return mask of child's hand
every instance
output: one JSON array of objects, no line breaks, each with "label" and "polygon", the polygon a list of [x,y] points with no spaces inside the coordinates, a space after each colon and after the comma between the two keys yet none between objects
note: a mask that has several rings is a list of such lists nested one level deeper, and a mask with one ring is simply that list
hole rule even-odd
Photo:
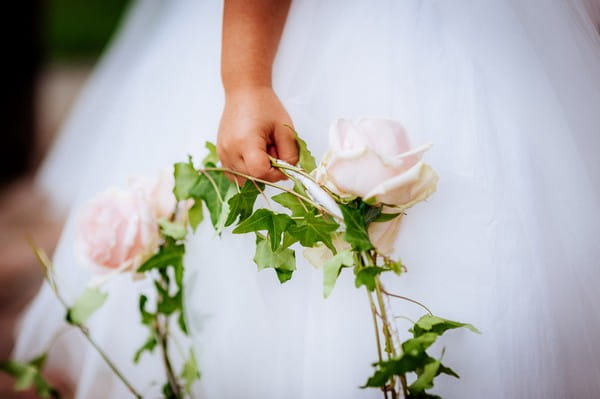
[{"label": "child's hand", "polygon": [[[248,87],[235,89],[226,93],[226,100],[225,107],[220,124],[217,142],[217,149],[222,164],[226,167],[248,175],[272,182],[285,179],[284,175],[276,169],[271,167],[269,155],[295,165],[298,160],[298,149],[294,134],[285,124],[292,126],[291,120],[287,112],[273,90],[269,87]],[[236,177],[240,183],[243,178]]]}]

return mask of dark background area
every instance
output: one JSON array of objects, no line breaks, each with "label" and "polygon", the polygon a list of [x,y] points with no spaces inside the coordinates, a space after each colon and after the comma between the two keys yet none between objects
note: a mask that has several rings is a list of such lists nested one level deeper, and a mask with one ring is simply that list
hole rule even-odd
[{"label": "dark background area", "polygon": [[[62,225],[62,215],[52,214],[48,201],[36,188],[34,182],[35,174],[68,112],[98,59],[109,42],[130,2],[126,0],[21,0],[13,3],[4,16],[5,21],[0,27],[5,45],[5,52],[0,95],[1,103],[2,144],[0,152],[0,362],[10,358],[18,317],[37,291],[42,281],[42,274],[26,241],[27,236],[33,237],[39,246],[52,253]],[[0,399],[35,398],[34,392],[13,392],[13,379],[0,373]],[[64,376],[50,376],[63,390],[64,397],[71,397],[69,382]]]}]

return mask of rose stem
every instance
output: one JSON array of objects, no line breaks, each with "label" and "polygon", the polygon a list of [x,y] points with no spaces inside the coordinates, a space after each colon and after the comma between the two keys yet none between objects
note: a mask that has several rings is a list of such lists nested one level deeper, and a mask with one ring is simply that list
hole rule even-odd
[{"label": "rose stem", "polygon": [[[92,337],[87,327],[81,323],[71,324],[80,331],[92,346],[99,354],[108,366],[135,397],[141,399],[142,397],[127,379],[119,370],[113,362]],[[62,304],[67,312],[70,308],[58,290],[58,288],[53,280],[50,276],[54,267],[43,251],[30,238],[29,243],[36,255],[36,256],[44,268],[45,271],[44,276],[58,300]],[[42,259],[42,255],[45,257]]]},{"label": "rose stem", "polygon": [[206,168],[199,171],[218,171],[232,174],[270,186],[289,193],[306,202],[323,212],[328,213],[326,209],[325,209],[320,205],[306,197],[296,192],[278,184],[274,183],[261,179],[253,177],[249,175],[226,168]]}]

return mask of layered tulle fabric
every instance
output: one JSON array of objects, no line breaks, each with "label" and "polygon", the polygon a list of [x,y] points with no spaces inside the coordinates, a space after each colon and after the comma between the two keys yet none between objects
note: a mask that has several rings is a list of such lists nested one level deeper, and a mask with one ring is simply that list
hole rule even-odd
[{"label": "layered tulle fabric", "polygon": [[[329,122],[338,117],[382,116],[403,122],[413,143],[434,143],[426,158],[440,176],[438,191],[426,202],[413,207],[403,219],[395,250],[409,269],[403,277],[386,280],[388,289],[424,302],[438,315],[474,323],[483,335],[454,331],[444,340],[447,350],[444,359],[463,379],[441,378],[433,391],[447,398],[590,398],[600,396],[600,295],[597,288],[600,284],[600,156],[600,41],[586,2],[541,1],[293,1],[275,65],[275,86],[298,130],[318,156],[325,154]],[[131,175],[156,176],[165,166],[202,152],[203,141],[214,140],[223,103],[219,79],[221,4],[211,1],[145,2],[135,6],[119,39],[90,82],[39,178],[61,204],[72,209],[55,258],[60,283],[68,299],[76,296],[90,276],[74,257],[75,214],[81,203],[111,185],[124,185]],[[322,299],[322,274],[301,260],[292,280],[282,286],[269,270],[258,273],[252,261],[254,243],[251,237],[216,236],[208,226],[202,226],[190,242],[187,257],[187,314],[203,377],[197,388],[200,398],[378,398],[382,394],[357,388],[366,380],[376,353],[366,294],[354,288],[351,273],[343,274],[329,299]],[[145,357],[137,368],[130,363],[135,350],[144,340],[146,332],[136,325],[136,297],[148,284],[121,276],[108,284],[109,302],[90,322],[93,333],[142,391],[157,392],[163,379],[156,358]],[[78,398],[127,397],[127,392],[76,333],[61,338],[50,365],[65,367],[78,384]],[[62,312],[48,290],[43,289],[24,318],[15,353],[25,358],[39,351],[62,325]],[[395,313],[416,319],[422,312],[411,303],[392,303]],[[399,331],[409,327],[399,318]]]}]

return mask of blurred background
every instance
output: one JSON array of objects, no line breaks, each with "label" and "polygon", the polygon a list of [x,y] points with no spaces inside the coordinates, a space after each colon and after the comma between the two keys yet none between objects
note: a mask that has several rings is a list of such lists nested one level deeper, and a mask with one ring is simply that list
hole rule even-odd
[{"label": "blurred background", "polygon": [[[0,149],[0,352],[0,361],[8,360],[14,340],[14,333],[20,314],[37,291],[42,281],[42,274],[27,244],[26,237],[32,236],[39,245],[51,254],[58,238],[62,224],[62,215],[52,214],[46,200],[34,187],[35,172],[42,162],[70,109],[100,56],[119,27],[119,23],[129,4],[129,0],[26,0],[13,3],[10,11],[5,16],[11,22],[3,24],[5,51],[11,56],[4,63],[5,71],[2,76],[2,142]],[[36,398],[33,392],[13,393],[13,378],[0,373],[0,398]],[[52,376],[59,382],[62,376]]]}]

